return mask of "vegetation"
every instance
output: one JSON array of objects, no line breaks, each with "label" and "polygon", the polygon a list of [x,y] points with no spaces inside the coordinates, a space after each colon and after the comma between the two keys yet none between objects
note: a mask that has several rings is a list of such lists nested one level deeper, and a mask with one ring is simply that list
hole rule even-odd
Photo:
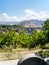
[{"label": "vegetation", "polygon": [[49,50],[46,50],[38,52],[39,56],[43,57],[44,58],[49,57]]},{"label": "vegetation", "polygon": [[[49,20],[47,20],[43,23],[43,26],[42,26],[43,30],[40,32],[36,30],[32,31],[32,33],[31,34],[26,34],[24,30],[22,30],[23,28],[19,26],[13,25],[13,26],[2,25],[2,26],[0,26],[0,30],[2,31],[0,32],[0,47],[1,49],[7,49],[7,48],[10,49],[12,51],[11,49],[19,48],[20,47],[20,48],[28,48],[28,49],[31,49],[31,48],[36,48],[36,47],[39,47],[39,48],[49,48],[48,44],[49,45]],[[6,32],[4,33],[2,30],[4,30],[5,31],[6,30]],[[17,29],[17,31],[14,30],[14,28]],[[18,32],[18,34],[15,33]],[[20,30],[18,31],[18,30]]]}]

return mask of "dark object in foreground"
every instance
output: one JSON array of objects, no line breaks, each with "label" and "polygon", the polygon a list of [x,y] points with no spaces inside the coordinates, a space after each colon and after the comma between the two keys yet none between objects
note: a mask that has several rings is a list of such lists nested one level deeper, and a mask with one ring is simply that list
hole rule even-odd
[{"label": "dark object in foreground", "polygon": [[29,55],[25,55],[22,59],[20,59],[17,65],[47,65],[45,61],[40,57],[37,56],[33,54],[27,54]]}]

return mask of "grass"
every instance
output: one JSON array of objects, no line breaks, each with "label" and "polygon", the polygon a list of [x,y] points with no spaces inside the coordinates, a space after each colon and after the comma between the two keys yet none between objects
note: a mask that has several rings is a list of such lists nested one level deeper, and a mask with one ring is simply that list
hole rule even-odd
[{"label": "grass", "polygon": [[[0,49],[0,61],[10,60],[19,59],[23,56],[30,53],[36,53],[37,51],[37,53],[41,50],[40,47],[40,46],[35,47],[37,48],[30,48],[32,49],[24,48],[18,48],[14,49],[6,47],[7,48]],[[42,53],[44,52],[40,52],[40,54],[39,55],[43,57],[47,55],[44,54],[47,53],[47,52]],[[46,44],[46,48],[48,46],[49,48],[48,44]],[[49,53],[48,53],[48,54],[49,54]]]},{"label": "grass", "polygon": [[15,59],[19,59],[23,56],[30,53],[34,53],[39,51],[40,50],[33,49],[29,50],[26,48],[19,48],[15,49],[12,49],[14,50],[10,51],[6,49],[7,50],[2,50],[0,49],[1,50],[0,53],[0,61],[11,60]]},{"label": "grass", "polygon": [[49,49],[44,49],[46,50],[42,50],[37,53],[38,55],[44,58],[45,58],[49,57]]}]

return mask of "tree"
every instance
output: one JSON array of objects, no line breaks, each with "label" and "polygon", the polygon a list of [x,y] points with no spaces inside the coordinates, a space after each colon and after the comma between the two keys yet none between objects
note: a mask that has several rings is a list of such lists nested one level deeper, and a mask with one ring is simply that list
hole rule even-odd
[{"label": "tree", "polygon": [[15,47],[16,49],[17,38],[16,34],[13,30],[9,30],[6,34],[2,43],[3,43],[7,46],[8,46],[12,45],[14,49]]},{"label": "tree", "polygon": [[35,31],[32,31],[30,38],[29,48],[33,48],[37,46],[38,44],[39,32],[37,30],[33,30]]},{"label": "tree", "polygon": [[27,48],[27,46],[29,42],[29,35],[25,34],[24,30],[22,30],[21,32],[20,30],[19,37],[19,43],[22,47]]},{"label": "tree", "polygon": [[1,47],[5,44],[3,42],[2,44],[4,37],[4,35],[1,31],[0,33],[0,48],[3,48]]},{"label": "tree", "polygon": [[41,48],[45,45],[46,41],[45,34],[44,36],[43,31],[41,31],[39,35],[38,41],[38,45],[39,44]]},{"label": "tree", "polygon": [[43,24],[43,30],[47,31],[48,29],[49,31],[49,19],[47,19]]},{"label": "tree", "polygon": [[45,21],[43,25],[43,34],[45,35],[46,41],[48,44],[49,42],[49,19]]}]

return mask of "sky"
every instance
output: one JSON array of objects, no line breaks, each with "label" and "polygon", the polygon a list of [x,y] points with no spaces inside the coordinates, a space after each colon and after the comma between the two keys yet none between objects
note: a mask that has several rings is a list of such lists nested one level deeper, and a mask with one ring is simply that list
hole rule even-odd
[{"label": "sky", "polygon": [[6,20],[6,22],[15,21],[19,21],[33,19],[44,20],[48,18],[49,18],[49,0],[0,0],[0,20],[1,22],[5,22]]}]

